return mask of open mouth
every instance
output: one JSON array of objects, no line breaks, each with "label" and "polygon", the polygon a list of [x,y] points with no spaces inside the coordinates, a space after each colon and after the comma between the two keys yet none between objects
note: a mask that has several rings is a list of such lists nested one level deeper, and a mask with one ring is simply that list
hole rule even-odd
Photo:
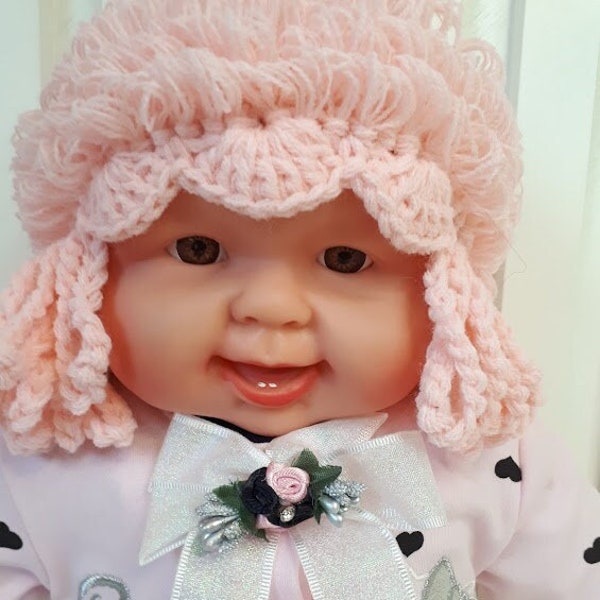
[{"label": "open mouth", "polygon": [[230,383],[245,401],[265,407],[281,407],[295,402],[305,395],[314,385],[319,375],[319,365],[268,367],[245,363],[222,360],[220,367],[220,373],[224,380]]}]

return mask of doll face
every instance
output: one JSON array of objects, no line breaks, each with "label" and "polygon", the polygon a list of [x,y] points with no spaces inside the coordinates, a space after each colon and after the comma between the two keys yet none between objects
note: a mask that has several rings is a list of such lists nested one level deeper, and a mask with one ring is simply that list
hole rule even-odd
[{"label": "doll face", "polygon": [[126,389],[150,405],[171,411],[220,418],[259,434],[274,436],[324,420],[367,414],[390,407],[405,398],[417,385],[431,331],[421,283],[426,258],[399,253],[380,235],[376,222],[366,213],[359,199],[346,191],[337,199],[294,217],[257,221],[182,192],[145,234],[111,246],[109,272],[101,318],[114,344],[110,361],[112,371]]}]

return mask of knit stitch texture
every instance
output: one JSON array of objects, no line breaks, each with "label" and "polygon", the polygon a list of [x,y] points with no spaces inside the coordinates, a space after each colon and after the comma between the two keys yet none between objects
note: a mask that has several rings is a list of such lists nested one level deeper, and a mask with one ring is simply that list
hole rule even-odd
[{"label": "knit stitch texture", "polygon": [[482,41],[460,39],[460,7],[451,0],[113,0],[94,21],[79,28],[69,55],[59,65],[41,97],[41,108],[21,117],[15,138],[15,191],[20,217],[37,253],[4,294],[0,314],[0,421],[12,452],[44,452],[57,445],[73,453],[88,438],[100,447],[130,445],[136,425],[130,409],[106,379],[111,344],[98,316],[107,274],[107,245],[146,231],[182,189],[256,219],[290,216],[336,198],[344,188],[354,190],[393,247],[430,256],[424,282],[433,330],[417,398],[419,425],[434,444],[464,453],[518,435],[529,421],[537,399],[538,374],[519,353],[494,303],[494,273],[502,263],[519,210],[520,142],[513,115],[503,91],[503,68],[494,50]]}]

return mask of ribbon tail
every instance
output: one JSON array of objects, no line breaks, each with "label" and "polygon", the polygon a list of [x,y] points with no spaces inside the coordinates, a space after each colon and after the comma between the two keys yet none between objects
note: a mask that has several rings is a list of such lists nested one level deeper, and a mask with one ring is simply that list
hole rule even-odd
[{"label": "ribbon tail", "polygon": [[[327,522],[321,523],[321,536],[307,528],[304,535],[298,531],[293,533],[297,551],[313,596],[313,600],[328,600],[332,598],[376,598],[380,600],[418,600],[408,568],[396,542],[390,531],[373,516],[363,512],[357,520],[346,518],[341,528],[335,528]],[[315,562],[313,557],[319,557],[319,561]]]},{"label": "ribbon tail", "polygon": [[277,539],[267,541],[251,536],[245,537],[235,548],[221,552],[196,554],[194,547],[196,532],[191,532],[187,537],[182,550],[172,593],[171,600],[204,600],[211,598],[222,600],[246,600],[250,597],[260,600],[268,600],[277,543]]}]

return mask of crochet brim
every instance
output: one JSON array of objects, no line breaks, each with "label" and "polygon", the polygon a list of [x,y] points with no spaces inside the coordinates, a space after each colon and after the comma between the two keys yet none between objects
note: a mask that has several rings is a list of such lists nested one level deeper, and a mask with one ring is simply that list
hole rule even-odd
[{"label": "crochet brim", "polygon": [[43,95],[41,109],[21,118],[16,137],[15,186],[20,216],[38,254],[17,276],[4,296],[0,316],[0,423],[13,452],[40,452],[59,446],[73,452],[88,438],[98,446],[129,445],[136,425],[130,408],[106,380],[111,343],[98,316],[107,275],[107,245],[141,233],[157,219],[181,189],[257,219],[292,216],[353,190],[393,247],[430,256],[424,283],[433,331],[417,399],[419,425],[434,444],[464,452],[517,435],[529,421],[537,399],[537,373],[518,353],[494,303],[493,273],[502,262],[519,207],[517,188],[521,171],[518,133],[502,88],[502,70],[495,52],[483,43],[460,40],[456,2],[412,0],[113,0],[96,20],[78,33],[72,52],[58,68]]}]

